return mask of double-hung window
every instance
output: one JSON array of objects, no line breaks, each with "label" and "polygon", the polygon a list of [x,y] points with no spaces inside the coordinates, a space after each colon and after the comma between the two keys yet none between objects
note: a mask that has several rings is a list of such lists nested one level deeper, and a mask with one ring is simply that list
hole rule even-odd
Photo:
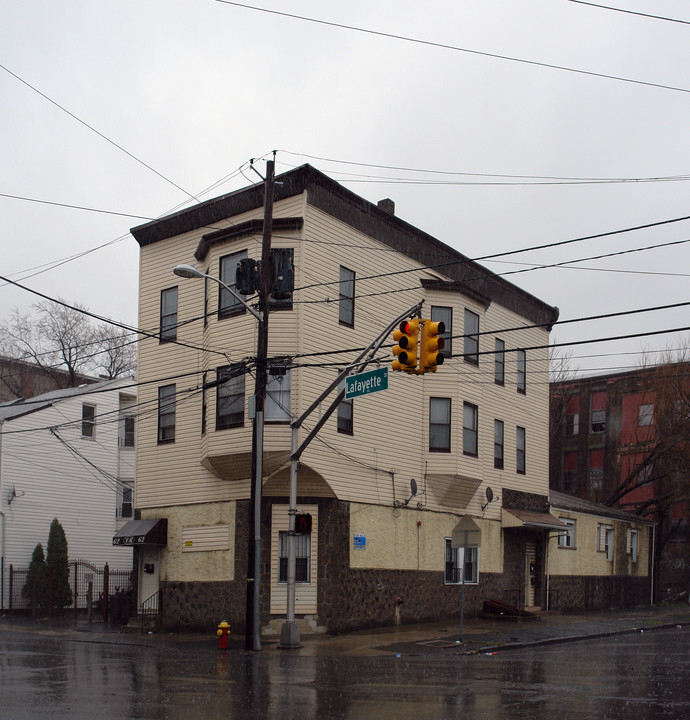
[{"label": "double-hung window", "polygon": [[495,340],[494,369],[494,380],[497,385],[505,385],[505,341],[498,339]]},{"label": "double-hung window", "polygon": [[95,433],[95,422],[96,406],[91,404],[84,403],[82,406],[82,428],[81,433],[82,437],[93,438]]},{"label": "double-hung window", "polygon": [[171,443],[175,441],[176,401],[176,384],[163,386],[158,389],[158,444]]},{"label": "double-hung window", "polygon": [[516,431],[516,470],[518,474],[526,474],[526,431],[524,427],[517,426]]},{"label": "double-hung window", "polygon": [[168,342],[176,340],[178,323],[177,319],[178,311],[178,288],[176,286],[161,291],[160,306],[160,342]]},{"label": "double-hung window", "polygon": [[450,452],[451,420],[451,398],[445,398],[431,397],[429,405],[429,450],[432,452]]},{"label": "double-hung window", "polygon": [[[294,535],[296,560],[295,571],[295,583],[310,583],[310,556],[311,534],[307,533],[300,535]],[[288,539],[289,533],[285,531],[279,531],[279,571],[278,583],[287,583],[288,577]]]},{"label": "double-hung window", "polygon": [[641,404],[638,408],[638,426],[649,426],[654,424],[654,404]]},{"label": "double-hung window", "polygon": [[465,583],[474,584],[478,583],[478,547],[452,548],[451,538],[445,538],[445,551],[444,584],[459,584],[463,582],[463,574]]},{"label": "double-hung window", "polygon": [[217,378],[220,382],[217,387],[216,408],[216,430],[242,426],[244,422],[245,390],[245,374],[241,365],[218,367]]},{"label": "double-hung window", "polygon": [[121,418],[120,425],[120,432],[119,443],[121,447],[128,447],[133,448],[135,444],[135,415],[128,415]]},{"label": "double-hung window", "polygon": [[526,350],[517,350],[516,354],[517,358],[517,391],[522,394],[526,393]]},{"label": "double-hung window", "polygon": [[343,266],[340,266],[339,285],[339,322],[350,327],[354,327],[354,310],[355,288],[355,272]]},{"label": "double-hung window", "polygon": [[504,422],[496,419],[494,422],[494,468],[499,469],[504,469]]},{"label": "double-hung window", "polygon": [[464,314],[464,360],[475,365],[479,365],[479,315],[469,310],[465,309]]},{"label": "double-hung window", "polygon": [[559,518],[560,521],[567,526],[565,529],[559,530],[558,541],[558,546],[561,548],[566,548],[575,549],[575,529],[576,521],[568,518]]},{"label": "double-hung window", "polygon": [[463,405],[463,454],[477,457],[478,454],[478,406],[465,402]]},{"label": "double-hung window", "polygon": [[351,435],[354,434],[353,429],[353,409],[354,407],[353,398],[344,398],[339,404],[337,410],[337,432]]},{"label": "double-hung window", "polygon": [[612,526],[603,524],[599,524],[597,527],[597,548],[599,552],[604,552],[606,555],[606,559],[610,561],[613,560],[613,556],[614,530]]},{"label": "double-hung window", "polygon": [[290,369],[283,364],[275,364],[269,366],[266,390],[266,395],[264,409],[264,419],[268,422],[278,423],[282,422],[286,423],[291,421],[291,374]]},{"label": "double-hung window", "polygon": [[627,551],[631,558],[631,563],[636,563],[638,559],[639,547],[639,531],[636,529],[629,529],[627,536]]},{"label": "double-hung window", "polygon": [[123,518],[131,518],[133,514],[133,488],[128,483],[122,486],[121,494],[120,517]]},{"label": "double-hung window", "polygon": [[432,322],[443,322],[445,327],[444,332],[439,336],[443,339],[444,345],[442,352],[445,359],[452,357],[452,307],[436,306],[431,305],[431,318]]},{"label": "double-hung window", "polygon": [[[248,257],[246,249],[225,256],[220,258],[219,272],[221,281],[233,290],[236,291],[237,266],[240,260],[246,259]],[[219,287],[218,317],[222,318],[240,314],[245,312],[245,306],[235,296],[222,286]]]}]

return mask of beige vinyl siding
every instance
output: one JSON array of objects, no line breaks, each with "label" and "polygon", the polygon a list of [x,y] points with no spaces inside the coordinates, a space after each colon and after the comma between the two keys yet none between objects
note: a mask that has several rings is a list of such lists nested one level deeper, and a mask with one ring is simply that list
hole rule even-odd
[{"label": "beige vinyl siding", "polygon": [[[335,413],[301,457],[300,492],[389,506],[408,497],[410,479],[415,478],[420,493],[412,502],[427,509],[481,515],[487,485],[499,496],[503,487],[544,495],[548,493],[548,359],[546,350],[527,351],[527,393],[517,393],[515,349],[548,345],[548,333],[541,329],[505,330],[530,323],[494,302],[487,308],[458,292],[425,291],[419,283],[422,278],[444,278],[441,273],[429,270],[306,203],[304,195],[276,203],[273,217],[304,216],[304,229],[273,238],[274,247],[294,247],[296,300],[292,310],[269,314],[269,357],[315,353],[345,348],[343,355],[303,358],[304,365],[352,361],[356,348],[363,348],[401,312],[424,299],[423,315],[428,318],[432,305],[452,306],[455,356],[433,373],[419,376],[390,372],[388,391],[354,399],[354,435],[338,433]],[[157,446],[156,383],[142,385],[141,400],[148,409],[138,424],[137,507],[149,507],[248,498],[249,479],[223,480],[202,463],[205,458],[229,454],[248,456],[251,450],[251,424],[245,414],[244,428],[215,431],[215,389],[207,393],[207,435],[201,437],[201,373],[207,370],[212,381],[216,367],[226,364],[225,352],[233,363],[256,354],[256,320],[250,314],[219,320],[212,314],[205,329],[200,320],[179,327],[178,340],[204,349],[196,349],[144,339],[140,351],[140,379],[145,382],[197,370],[199,375],[164,381],[193,391],[181,396],[177,411],[175,444]],[[213,246],[203,264],[194,261],[193,255],[204,229],[142,248],[141,327],[156,328],[159,322],[160,290],[178,283],[178,322],[200,316],[203,311],[204,282],[173,277],[171,267],[181,262],[189,262],[217,276],[219,257],[245,248],[253,258],[261,255],[259,235]],[[478,367],[462,361],[463,309],[467,308],[480,316],[480,334],[495,330],[506,343],[506,381],[503,387],[493,384],[493,354],[480,355]],[[291,411],[298,416],[337,375],[337,367],[296,367],[291,374]],[[428,397],[452,398],[451,453],[428,453]],[[353,329],[338,322],[338,282],[340,265],[355,271],[355,312]],[[479,409],[479,454],[475,459],[462,453],[462,402],[474,403]],[[268,425],[265,434],[265,451],[287,459],[290,448],[289,427]],[[493,469],[493,419],[505,422],[504,470]],[[515,427],[526,428],[526,475],[516,474]],[[288,475],[287,468],[264,482],[269,493],[284,492]],[[494,351],[495,333],[479,335],[479,353]],[[495,501],[484,510],[484,518],[499,519],[500,503]],[[392,340],[389,336],[378,354],[388,366]],[[319,417],[318,409],[299,432],[301,441]],[[261,216],[261,209],[232,218],[233,224]],[[415,271],[367,280],[368,276],[395,269]],[[209,313],[218,306],[215,284],[210,284]],[[253,377],[246,375],[245,398],[253,393]],[[334,394],[319,409],[325,412]]]},{"label": "beige vinyl siding", "polygon": [[202,552],[218,550],[228,550],[230,545],[229,532],[229,526],[225,524],[217,524],[219,525],[196,526],[183,528],[182,533],[183,552]]}]

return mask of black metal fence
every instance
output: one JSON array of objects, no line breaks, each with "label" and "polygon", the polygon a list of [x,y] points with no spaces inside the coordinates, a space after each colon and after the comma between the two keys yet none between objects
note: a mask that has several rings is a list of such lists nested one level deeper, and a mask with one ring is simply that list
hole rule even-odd
[{"label": "black metal fence", "polygon": [[74,560],[67,563],[67,574],[71,595],[71,603],[64,608],[56,608],[53,596],[53,579],[57,570],[51,567],[47,568],[47,573],[38,589],[36,583],[29,583],[29,568],[16,568],[10,563],[8,581],[8,590],[3,599],[3,609],[10,612],[21,611],[43,612],[51,616],[55,611],[80,613],[86,611],[98,613],[103,619],[107,621],[112,606],[117,604],[117,616],[125,615],[133,593],[133,571],[129,569],[111,569],[108,564],[100,568],[85,560]]}]

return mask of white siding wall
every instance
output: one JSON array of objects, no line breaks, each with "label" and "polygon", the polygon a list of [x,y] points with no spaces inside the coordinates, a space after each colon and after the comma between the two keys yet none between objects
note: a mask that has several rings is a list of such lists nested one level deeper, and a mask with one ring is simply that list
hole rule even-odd
[{"label": "white siding wall", "polygon": [[[94,395],[83,395],[56,401],[54,406],[6,421],[2,425],[0,452],[0,500],[5,517],[3,556],[7,573],[10,562],[16,567],[28,567],[34,547],[41,542],[46,553],[50,524],[56,516],[64,528],[67,539],[70,560],[83,559],[98,565],[108,562],[112,568],[130,569],[132,561],[132,548],[113,547],[112,538],[116,530],[116,510],[118,498],[115,479],[118,472],[118,423],[119,391]],[[81,434],[82,406],[85,402],[96,406],[96,424],[93,438],[83,438]],[[51,434],[50,427],[55,427],[62,438],[104,473],[101,473],[73,454]],[[13,491],[17,494],[9,505],[8,500]]]}]

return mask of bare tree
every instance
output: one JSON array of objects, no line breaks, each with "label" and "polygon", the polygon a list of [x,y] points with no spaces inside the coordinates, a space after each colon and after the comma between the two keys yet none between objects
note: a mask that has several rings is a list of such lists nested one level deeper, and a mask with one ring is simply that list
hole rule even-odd
[{"label": "bare tree", "polygon": [[621,446],[620,465],[620,481],[604,501],[607,506],[619,506],[655,520],[658,528],[656,550],[658,559],[662,556],[665,547],[675,531],[678,521],[673,519],[679,508],[688,511],[690,496],[690,358],[686,349],[674,353],[668,352],[660,365],[641,369],[640,408],[641,413],[637,426],[625,446]]},{"label": "bare tree", "polygon": [[78,304],[71,306],[57,302],[43,301],[33,306],[34,313],[22,314],[15,308],[8,320],[0,323],[0,352],[8,357],[33,363],[54,381],[56,387],[74,387],[83,382],[83,376],[95,373],[102,369],[107,377],[114,378],[134,370],[136,354],[131,343],[133,338],[118,330],[114,335],[110,326],[92,321],[86,308]]},{"label": "bare tree", "polygon": [[125,332],[113,333],[114,328],[104,325],[98,329],[101,351],[97,357],[99,371],[105,377],[111,379],[134,373],[136,369],[137,357],[137,338],[135,334]]}]

